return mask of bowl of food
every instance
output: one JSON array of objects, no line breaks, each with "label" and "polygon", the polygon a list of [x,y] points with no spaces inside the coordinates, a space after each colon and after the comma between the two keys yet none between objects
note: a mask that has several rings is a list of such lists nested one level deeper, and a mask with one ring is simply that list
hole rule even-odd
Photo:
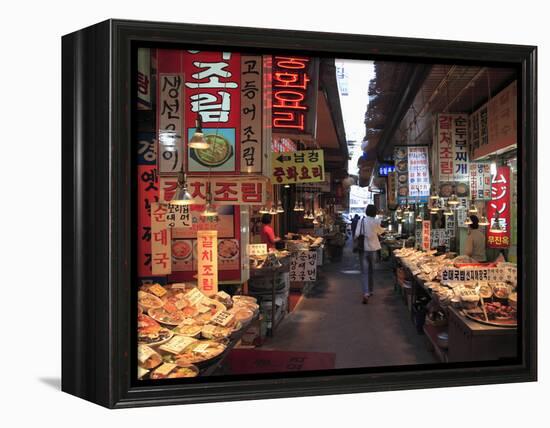
[{"label": "bowl of food", "polygon": [[173,240],[172,245],[172,256],[174,259],[182,261],[190,259],[193,251],[192,245],[191,241],[183,240]]},{"label": "bowl of food", "polygon": [[450,183],[444,183],[440,185],[440,193],[441,197],[450,197],[453,191],[453,185]]},{"label": "bowl of food", "polygon": [[233,260],[238,257],[239,251],[239,245],[237,240],[233,239],[221,239],[218,244],[218,255],[221,259],[228,260]]},{"label": "bowl of food", "polygon": [[138,304],[143,310],[147,311],[150,309],[159,308],[163,306],[163,301],[158,297],[150,293],[142,291],[138,291]]},{"label": "bowl of food", "polygon": [[209,148],[205,149],[192,149],[190,154],[193,159],[204,167],[211,168],[219,167],[232,158],[233,152],[233,147],[229,141],[224,136],[217,134],[209,134],[204,137],[209,144]]},{"label": "bowl of food", "polygon": [[150,379],[159,379],[182,378],[190,378],[195,377],[199,375],[199,369],[195,366],[191,364],[184,365],[180,365],[175,363],[164,363],[150,374]]},{"label": "bowl of food", "polygon": [[456,186],[456,193],[458,197],[464,197],[468,196],[469,190],[469,188],[467,184],[465,183],[458,183]]}]

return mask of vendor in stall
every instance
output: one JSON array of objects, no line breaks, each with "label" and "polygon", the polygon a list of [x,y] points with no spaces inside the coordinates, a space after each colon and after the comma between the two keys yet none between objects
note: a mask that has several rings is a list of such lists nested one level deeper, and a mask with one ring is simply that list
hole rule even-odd
[{"label": "vendor in stall", "polygon": [[479,220],[477,216],[471,215],[470,217],[471,223],[469,226],[468,234],[465,245],[465,255],[474,259],[479,262],[486,262],[486,257],[485,234],[479,230]]},{"label": "vendor in stall", "polygon": [[268,249],[275,249],[275,243],[281,240],[279,237],[276,237],[272,226],[271,227],[272,215],[266,213],[262,215],[261,220],[262,224],[260,234],[261,242],[267,244]]}]

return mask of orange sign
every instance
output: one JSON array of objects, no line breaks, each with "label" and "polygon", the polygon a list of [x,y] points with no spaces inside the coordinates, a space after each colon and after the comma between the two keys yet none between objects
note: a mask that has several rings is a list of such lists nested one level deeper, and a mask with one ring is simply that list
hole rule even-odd
[{"label": "orange sign", "polygon": [[208,296],[212,296],[218,292],[218,260],[217,231],[197,231],[197,242],[198,274],[197,272],[198,286],[199,290]]}]

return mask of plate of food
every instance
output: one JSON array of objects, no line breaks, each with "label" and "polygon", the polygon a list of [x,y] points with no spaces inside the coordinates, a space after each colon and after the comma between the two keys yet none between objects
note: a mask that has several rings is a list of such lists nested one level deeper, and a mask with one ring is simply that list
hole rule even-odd
[{"label": "plate of food", "polygon": [[237,240],[233,239],[221,239],[218,244],[218,256],[223,259],[228,260],[234,260],[239,254],[239,245]]},{"label": "plate of food", "polygon": [[160,323],[172,326],[177,326],[183,323],[185,319],[190,316],[185,315],[183,311],[179,310],[173,311],[169,311],[164,308],[149,309],[148,314],[151,318]]},{"label": "plate of food", "polygon": [[172,257],[177,260],[181,260],[181,261],[190,259],[193,253],[193,249],[191,241],[185,240],[178,240],[172,240]]},{"label": "plate of food", "polygon": [[233,148],[230,142],[222,135],[209,134],[204,137],[209,144],[209,148],[205,149],[194,149],[190,152],[193,159],[204,167],[211,168],[219,167],[228,161],[233,155]]},{"label": "plate of food", "polygon": [[159,353],[149,346],[144,344],[138,344],[138,363],[140,367],[147,369],[151,369],[156,367],[160,365],[163,361],[161,356]]},{"label": "plate of food", "polygon": [[[474,310],[468,310],[464,311],[467,317],[481,323],[493,326],[506,327],[517,327],[517,314],[515,309],[509,305],[505,305],[499,302],[489,302],[484,305],[485,312],[482,308],[477,308]],[[487,317],[484,317],[486,313]]]},{"label": "plate of food", "polygon": [[407,168],[408,166],[406,161],[405,160],[401,160],[396,163],[396,169],[398,173],[402,173],[407,172]]},{"label": "plate of food", "polygon": [[234,330],[230,327],[225,327],[209,324],[202,326],[201,335],[203,338],[216,341],[221,339],[225,339],[231,336]]},{"label": "plate of food", "polygon": [[440,196],[443,197],[449,197],[452,195],[453,191],[453,185],[450,183],[442,183],[440,186]]},{"label": "plate of food", "polygon": [[159,379],[182,378],[190,378],[198,376],[199,370],[196,366],[192,365],[180,365],[173,363],[165,363],[159,367],[152,372],[151,371],[150,378],[153,379]]},{"label": "plate of food", "polygon": [[197,338],[201,333],[202,326],[201,326],[197,324],[189,324],[183,323],[172,330],[174,334],[179,335],[195,338]]},{"label": "plate of food", "polygon": [[147,310],[154,308],[159,308],[163,306],[163,301],[158,297],[150,293],[142,291],[138,291],[138,304],[142,309]]},{"label": "plate of food", "polygon": [[201,340],[189,345],[184,352],[173,357],[175,362],[179,366],[187,366],[191,364],[195,364],[200,365],[209,362],[222,354],[226,350],[226,346],[223,344],[215,341],[207,340]]},{"label": "plate of food", "polygon": [[399,186],[398,191],[398,195],[402,197],[407,196],[408,194],[408,186],[406,185],[401,185],[403,186]]},{"label": "plate of food", "polygon": [[406,157],[407,153],[405,149],[403,148],[398,148],[395,153],[395,158],[399,159],[403,159]]},{"label": "plate of food", "polygon": [[153,346],[159,345],[164,343],[171,339],[173,335],[172,331],[164,327],[147,315],[142,314],[138,316],[138,343]]}]

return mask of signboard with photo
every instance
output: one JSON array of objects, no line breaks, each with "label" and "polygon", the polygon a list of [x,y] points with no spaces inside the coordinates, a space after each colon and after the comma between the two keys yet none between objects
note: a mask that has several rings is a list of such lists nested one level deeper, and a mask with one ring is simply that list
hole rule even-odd
[{"label": "signboard with photo", "polygon": [[395,168],[396,173],[397,195],[397,203],[400,204],[405,203],[409,194],[408,167],[407,157],[408,151],[406,146],[396,146],[394,150]]}]

